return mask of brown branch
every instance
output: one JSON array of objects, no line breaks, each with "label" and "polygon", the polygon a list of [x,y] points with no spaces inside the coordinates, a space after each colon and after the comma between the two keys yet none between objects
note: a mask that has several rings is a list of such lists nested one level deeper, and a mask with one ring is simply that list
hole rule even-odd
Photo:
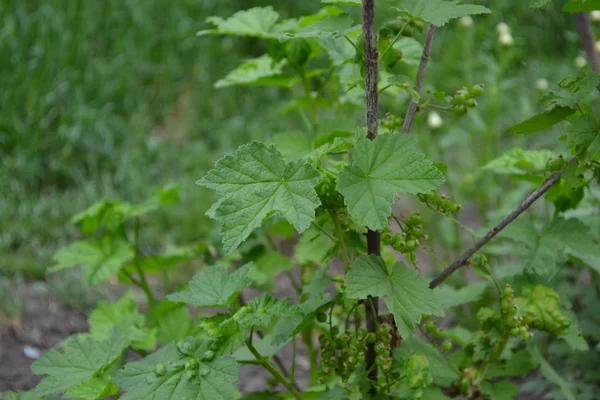
[{"label": "brown branch", "polygon": [[[425,75],[428,64],[436,29],[435,25],[428,24],[426,39],[417,75],[415,87],[416,92],[420,93],[421,88]],[[407,113],[405,117],[401,132],[406,133],[410,132],[413,120],[418,107],[418,105],[415,101],[411,99]]]},{"label": "brown branch", "polygon": [[[526,210],[555,184],[559,181],[566,168],[565,167],[547,179],[538,189],[533,192],[517,207],[499,223],[495,226],[482,238],[475,243],[472,247],[467,250],[455,261],[449,266],[437,277],[430,282],[429,288],[432,289],[438,286],[443,282],[454,272],[467,264],[471,256],[480,249],[498,234],[502,230]],[[574,157],[568,164],[577,160]]]},{"label": "brown branch", "polygon": [[[378,64],[379,60],[375,32],[375,9],[374,4],[375,0],[362,0],[362,22],[364,38],[364,47],[366,74],[366,87],[365,92],[366,112],[365,119],[367,130],[367,136],[370,140],[374,140],[377,135],[378,121]],[[374,343],[367,344],[366,365],[370,382],[369,396],[374,397],[377,395],[376,388],[378,373]],[[364,303],[365,308],[367,328],[369,332],[376,332],[378,323],[378,298],[369,296]],[[367,233],[367,246],[368,254],[380,255],[380,231],[369,230]]]},{"label": "brown branch", "polygon": [[581,37],[584,50],[588,59],[592,63],[593,71],[600,72],[600,57],[595,47],[595,37],[592,24],[590,20],[589,13],[576,13],[574,16],[577,29],[580,37]]}]

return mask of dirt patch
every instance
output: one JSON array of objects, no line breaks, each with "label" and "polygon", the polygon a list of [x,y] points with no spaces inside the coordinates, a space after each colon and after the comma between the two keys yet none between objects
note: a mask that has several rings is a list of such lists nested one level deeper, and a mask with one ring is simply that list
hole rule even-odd
[{"label": "dirt patch", "polygon": [[80,311],[67,307],[46,293],[36,293],[35,285],[27,284],[25,288],[25,309],[21,319],[13,321],[5,326],[0,326],[0,392],[13,390],[18,391],[28,390],[34,387],[40,381],[40,377],[33,375],[30,370],[30,366],[35,359],[31,357],[38,351],[42,354],[72,334],[86,331],[88,328],[86,315]]}]

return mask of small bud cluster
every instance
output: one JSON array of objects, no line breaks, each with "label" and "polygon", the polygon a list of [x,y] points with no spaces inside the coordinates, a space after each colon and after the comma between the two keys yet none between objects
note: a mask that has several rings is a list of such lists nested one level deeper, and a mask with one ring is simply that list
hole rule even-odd
[{"label": "small bud cluster", "polygon": [[564,159],[562,155],[560,155],[556,158],[551,158],[547,161],[545,171],[547,175],[551,175],[561,170],[567,163],[565,159]]},{"label": "small bud cluster", "polygon": [[380,121],[381,126],[392,131],[395,131],[400,130],[404,122],[404,120],[402,117],[396,116],[388,112],[387,114],[386,112],[386,118]]},{"label": "small bud cluster", "polygon": [[477,101],[474,99],[484,94],[484,84],[478,84],[470,88],[464,87],[456,92],[453,98],[453,102],[454,106],[453,109],[456,115],[459,116],[465,115],[468,111],[469,108],[473,108],[477,107]]},{"label": "small bud cluster", "polygon": [[455,215],[461,209],[461,205],[450,201],[448,196],[444,194],[440,194],[435,192],[433,193],[420,193],[418,196],[420,200],[424,203],[430,208],[444,215]]},{"label": "small bud cluster", "polygon": [[[209,351],[205,352],[203,360],[211,360],[215,357],[215,352],[219,349],[224,340],[224,335],[222,330],[215,321],[205,320],[199,323],[199,327],[208,337],[212,339],[212,342],[210,346]],[[240,308],[239,312],[246,314],[252,311],[250,306],[247,306]]]},{"label": "small bud cluster", "polygon": [[343,207],[343,199],[341,194],[336,190],[337,178],[336,174],[328,170],[322,170],[322,178],[315,187],[317,194],[322,205],[325,209],[336,210]]},{"label": "small bud cluster", "polygon": [[422,222],[423,222],[420,210],[405,219],[406,227],[402,233],[394,234],[390,229],[385,229],[382,233],[382,240],[383,244],[391,246],[396,250],[402,253],[413,263],[416,259],[416,250],[422,243],[421,241],[428,239],[428,235],[424,233]]},{"label": "small bud cluster", "polygon": [[337,330],[333,331],[334,337],[324,334],[319,337],[319,341],[321,346],[321,384],[324,379],[332,374],[340,376],[343,382],[347,382],[351,375],[365,358],[365,353],[366,343],[375,340],[375,336],[369,333],[364,329],[359,329],[354,336],[346,332],[341,335],[337,335]]},{"label": "small bud cluster", "polygon": [[525,341],[529,341],[533,337],[533,333],[523,321],[523,317],[519,311],[519,306],[513,302],[515,293],[511,286],[507,284],[503,292],[501,303],[502,316],[504,324],[509,330],[511,336],[520,337]]}]

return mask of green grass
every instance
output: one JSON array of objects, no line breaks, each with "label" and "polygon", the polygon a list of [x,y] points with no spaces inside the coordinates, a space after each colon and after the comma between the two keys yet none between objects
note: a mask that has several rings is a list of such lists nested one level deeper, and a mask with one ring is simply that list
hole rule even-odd
[{"label": "green grass", "polygon": [[[0,213],[0,272],[11,274],[19,271],[28,277],[42,278],[54,250],[78,236],[69,223],[70,216],[105,196],[138,202],[162,184],[182,184],[182,203],[155,217],[149,237],[150,245],[190,242],[213,230],[213,225],[203,214],[213,201],[210,193],[194,185],[219,156],[252,139],[267,139],[276,133],[302,127],[301,121],[279,114],[289,93],[273,88],[240,87],[217,90],[212,85],[245,58],[263,54],[266,45],[258,40],[223,37],[196,37],[195,32],[206,27],[205,18],[211,15],[228,16],[240,8],[270,5],[273,1],[239,0],[226,2],[186,0],[172,2],[168,0],[80,2],[61,0],[30,1],[6,0],[0,4],[0,60],[0,75],[3,89],[0,93]],[[567,74],[575,56],[581,54],[571,15],[562,14],[558,4],[543,10],[529,10],[523,1],[478,1],[494,10],[489,16],[475,17],[475,26],[464,29],[457,20],[438,31],[426,86],[451,92],[465,84],[485,82],[487,90],[480,107],[463,120],[442,113],[447,125],[432,135],[421,118],[414,127],[430,157],[450,164],[451,182],[464,180],[466,171],[471,171],[513,146],[541,147],[554,142],[558,131],[536,136],[534,140],[505,133],[505,128],[533,114],[541,94],[533,83],[542,76],[552,82]],[[474,196],[483,208],[502,193],[481,193],[477,189],[490,176],[476,174],[472,186],[456,185],[458,200]],[[276,6],[284,18],[317,10],[320,5],[316,2],[282,2]],[[499,47],[495,27],[502,20],[511,27],[516,46],[508,48]],[[362,118],[361,110],[349,110],[348,120]],[[398,111],[396,103],[382,105],[382,110]]]}]

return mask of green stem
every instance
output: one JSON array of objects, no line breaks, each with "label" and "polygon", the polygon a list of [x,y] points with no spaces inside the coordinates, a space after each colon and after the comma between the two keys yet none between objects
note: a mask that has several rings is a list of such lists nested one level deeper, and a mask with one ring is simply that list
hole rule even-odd
[{"label": "green stem", "polygon": [[332,210],[328,210],[329,213],[333,221],[335,226],[336,234],[342,255],[343,260],[347,267],[349,267],[351,263],[350,257],[346,247],[343,235],[343,231],[339,220],[336,214]]},{"label": "green stem", "polygon": [[477,379],[478,382],[482,382],[485,378],[491,367],[495,365],[505,348],[508,342],[509,336],[507,335],[502,338],[502,339],[496,348],[490,360],[482,370]]},{"label": "green stem", "polygon": [[[300,106],[296,105],[296,108],[303,122],[306,126],[306,127],[309,131],[313,131],[313,126],[305,112]],[[294,92],[293,88],[290,88],[293,97],[296,98],[296,94]]]},{"label": "green stem", "polygon": [[310,101],[312,91],[310,87],[310,83],[306,77],[304,70],[303,69],[298,71],[303,87],[305,94],[305,96],[309,101],[312,120],[312,124],[315,124],[317,121],[317,111],[312,101]]},{"label": "green stem", "polygon": [[379,58],[379,60],[382,60],[385,56],[393,47],[393,46],[400,37],[404,30],[409,24],[410,23],[410,19],[402,28],[395,37],[392,42],[382,54]]},{"label": "green stem", "polygon": [[364,57],[364,50],[359,48],[347,35],[343,35],[343,36],[355,49],[355,50],[359,53]]},{"label": "green stem", "polygon": [[142,290],[145,294],[148,300],[149,305],[152,306],[157,302],[155,297],[139,262],[140,257],[139,250],[139,242],[140,222],[139,218],[135,218],[134,229],[134,245],[135,257],[133,263],[136,269],[139,276],[139,281],[134,281]]},{"label": "green stem", "polygon": [[261,355],[252,344],[253,328],[252,328],[249,336],[247,340],[246,339],[246,344],[249,350],[254,356],[256,359],[258,364],[264,368],[293,395],[295,399],[301,400],[302,398],[300,394],[296,389],[292,381],[289,380],[284,377],[279,370],[272,365],[269,360]]},{"label": "green stem", "polygon": [[312,222],[313,227],[314,226],[325,235],[335,243],[338,243],[338,241],[334,236],[329,233],[321,226],[317,223],[316,222]]},{"label": "green stem", "polygon": [[295,336],[292,340],[292,360],[290,376],[290,380],[292,384],[293,386],[295,382],[296,357],[296,339]]}]

